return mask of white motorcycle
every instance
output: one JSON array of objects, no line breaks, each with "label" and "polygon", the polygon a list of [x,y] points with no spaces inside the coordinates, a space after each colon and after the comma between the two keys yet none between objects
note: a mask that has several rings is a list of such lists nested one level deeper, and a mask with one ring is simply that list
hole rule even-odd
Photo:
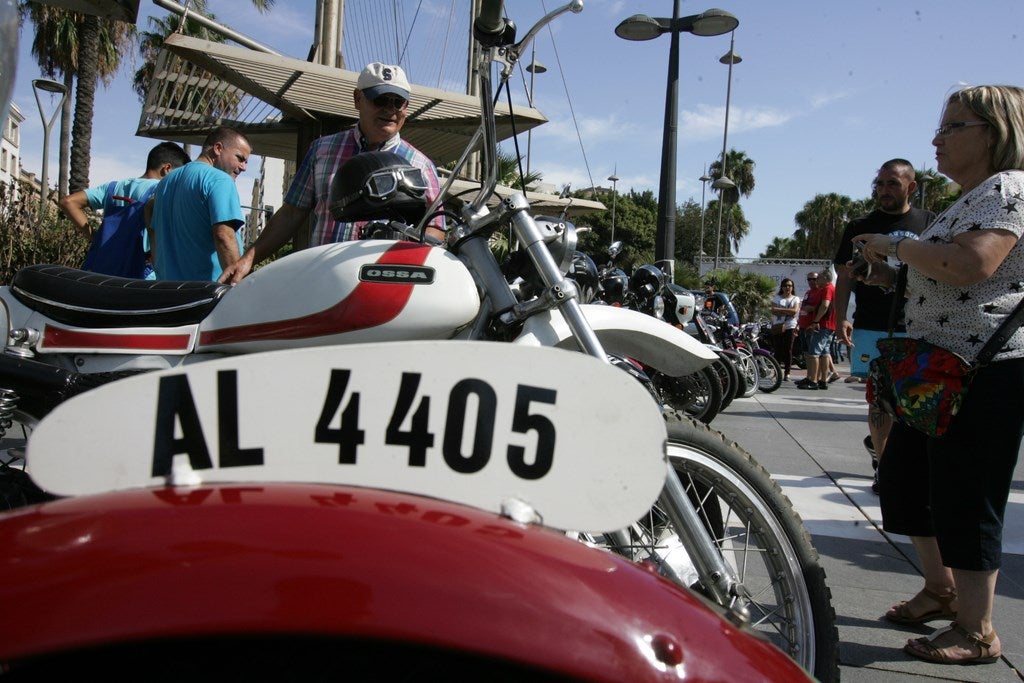
[{"label": "white motorcycle", "polygon": [[[610,306],[580,305],[575,284],[565,274],[575,247],[575,226],[563,220],[531,217],[526,199],[519,193],[488,209],[498,177],[491,63],[502,63],[499,87],[505,85],[515,63],[540,28],[563,12],[583,9],[578,0],[545,16],[516,44],[512,25],[501,19],[501,0],[485,0],[474,31],[484,49],[475,67],[480,87],[481,127],[459,162],[459,169],[479,142],[486,176],[477,195],[456,214],[438,208],[448,189],[427,209],[417,170],[378,152],[360,156],[365,170],[357,180],[355,194],[336,177],[331,207],[338,219],[360,219],[370,215],[419,220],[415,228],[388,224],[420,241],[373,239],[306,249],[264,266],[234,287],[214,283],[124,280],[51,265],[25,267],[0,294],[0,328],[7,340],[0,358],[0,432],[18,423],[28,431],[60,402],[96,386],[142,372],[171,369],[240,354],[312,347],[335,347],[356,343],[437,340],[486,340],[580,351],[605,361],[628,357],[672,376],[688,375],[710,365],[718,357],[689,335],[650,316]],[[806,530],[780,489],[746,451],[705,426],[685,419],[668,424],[666,483],[656,505],[630,528],[614,534],[580,537],[635,560],[651,562],[662,574],[709,597],[738,622],[750,622],[820,681],[838,679],[838,643],[829,589]],[[14,505],[47,496],[32,486],[32,457],[9,448],[1,491]],[[499,264],[488,245],[490,236],[511,231],[518,248],[506,264]],[[424,226],[438,214],[447,217],[444,245],[423,241]]]}]

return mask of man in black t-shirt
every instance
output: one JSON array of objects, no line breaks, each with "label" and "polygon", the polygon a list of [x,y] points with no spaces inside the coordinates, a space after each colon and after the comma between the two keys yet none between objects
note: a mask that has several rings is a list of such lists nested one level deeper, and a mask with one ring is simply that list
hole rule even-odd
[{"label": "man in black t-shirt", "polygon": [[[851,378],[866,381],[869,361],[878,355],[875,342],[888,334],[889,321],[894,295],[874,286],[867,285],[851,276],[848,265],[854,257],[852,239],[864,233],[887,234],[903,231],[920,234],[935,217],[932,212],[914,208],[910,205],[910,199],[917,187],[913,165],[904,159],[893,159],[884,163],[879,170],[873,183],[872,197],[878,207],[866,216],[851,221],[846,227],[834,259],[837,275],[835,298],[836,318],[836,334],[840,342],[850,345]],[[877,466],[877,455],[881,456],[892,422],[888,415],[869,407],[869,435],[864,442],[872,458],[872,466]],[[903,322],[903,302],[899,302],[895,334],[905,333]],[[852,322],[846,319],[851,291],[856,298],[856,307]]]}]

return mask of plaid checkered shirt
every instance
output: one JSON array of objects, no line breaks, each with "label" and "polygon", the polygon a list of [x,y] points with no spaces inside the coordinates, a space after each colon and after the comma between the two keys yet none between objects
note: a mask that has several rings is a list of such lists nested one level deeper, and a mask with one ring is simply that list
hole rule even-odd
[{"label": "plaid checkered shirt", "polygon": [[423,170],[428,186],[426,197],[429,204],[439,194],[439,182],[435,166],[431,160],[397,134],[377,149],[371,149],[357,126],[319,138],[312,143],[296,173],[284,201],[300,209],[312,210],[314,219],[310,235],[309,247],[359,239],[360,228],[368,222],[347,223],[335,221],[329,209],[329,195],[331,183],[335,174],[345,161],[357,154],[368,151],[385,151],[392,152],[406,159],[410,164]]}]

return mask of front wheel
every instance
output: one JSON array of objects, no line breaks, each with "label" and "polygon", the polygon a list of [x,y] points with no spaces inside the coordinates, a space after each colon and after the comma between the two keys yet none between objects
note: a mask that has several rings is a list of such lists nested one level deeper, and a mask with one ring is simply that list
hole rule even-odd
[{"label": "front wheel", "polygon": [[758,389],[765,393],[770,393],[776,391],[781,386],[783,374],[782,367],[773,356],[766,354],[757,354],[753,357],[757,366],[759,380]]},{"label": "front wheel", "polygon": [[737,364],[737,370],[743,377],[745,381],[745,387],[741,395],[744,398],[750,398],[757,392],[759,384],[758,368],[753,355],[750,351],[744,348],[738,349]]},{"label": "front wheel", "polygon": [[674,410],[682,412],[706,424],[710,423],[720,410],[722,402],[722,388],[718,374],[709,366],[683,377],[670,377],[659,372],[651,372],[651,378],[660,395],[662,402],[667,404]]},{"label": "front wheel", "polygon": [[[739,594],[745,597],[752,625],[820,681],[838,681],[838,634],[826,576],[801,520],[770,475],[750,455],[721,434],[690,420],[668,423],[668,453],[673,468],[722,558],[730,565],[740,583]],[[642,546],[645,538],[651,545],[646,559],[669,566],[664,571],[703,593],[702,581],[668,516],[660,504],[632,529],[634,541]]]}]

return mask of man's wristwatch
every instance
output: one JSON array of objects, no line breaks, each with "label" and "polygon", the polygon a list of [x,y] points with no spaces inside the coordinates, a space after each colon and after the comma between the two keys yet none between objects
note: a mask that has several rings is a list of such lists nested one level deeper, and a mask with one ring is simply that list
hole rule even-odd
[{"label": "man's wristwatch", "polygon": [[890,242],[887,256],[898,259],[897,254],[898,244],[905,239],[917,240],[918,236],[916,233],[905,230],[900,230],[889,233],[889,238]]}]

